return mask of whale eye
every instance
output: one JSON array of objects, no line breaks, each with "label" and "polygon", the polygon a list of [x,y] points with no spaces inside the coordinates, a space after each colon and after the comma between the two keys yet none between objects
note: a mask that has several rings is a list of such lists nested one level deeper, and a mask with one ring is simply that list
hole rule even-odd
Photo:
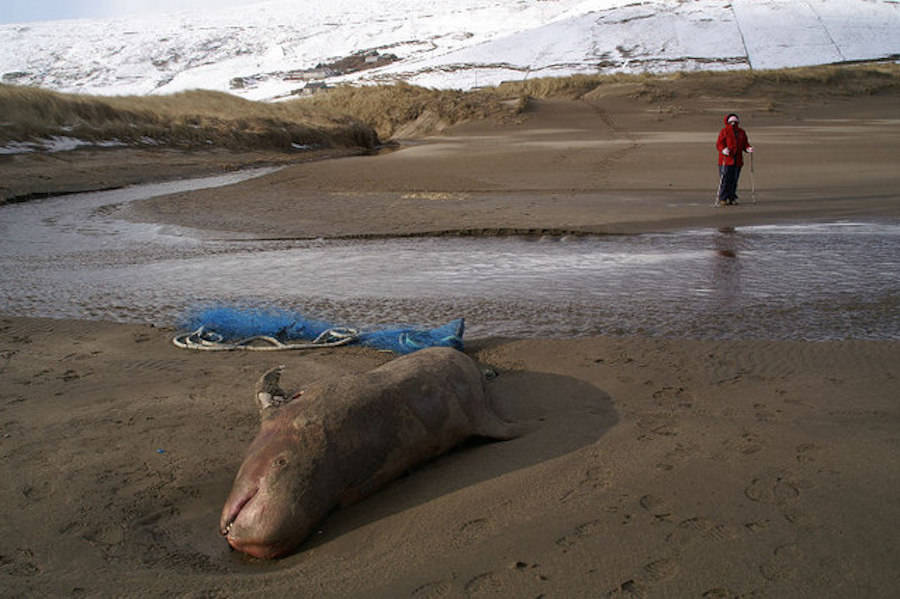
[{"label": "whale eye", "polygon": [[274,460],[274,466],[279,467],[285,467],[288,463],[288,459],[284,456],[280,456]]}]

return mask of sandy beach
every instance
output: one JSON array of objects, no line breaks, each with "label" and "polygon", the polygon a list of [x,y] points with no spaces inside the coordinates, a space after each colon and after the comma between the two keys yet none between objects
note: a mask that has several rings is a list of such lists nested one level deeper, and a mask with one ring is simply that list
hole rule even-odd
[{"label": "sandy beach", "polygon": [[[251,390],[258,375],[283,362],[287,386],[375,367],[391,359],[389,354],[354,347],[274,354],[251,352],[195,353],[172,346],[172,330],[144,325],[0,316],[0,521],[0,596],[179,596],[454,597],[893,597],[900,584],[897,492],[900,488],[900,341],[720,341],[631,337],[466,340],[466,353],[500,373],[488,386],[497,412],[526,426],[526,434],[509,442],[472,442],[415,470],[363,502],[332,513],[294,555],[266,563],[230,551],[217,530],[219,512],[258,423]],[[267,176],[234,185],[135,202],[119,209],[123,218],[274,238],[359,237],[404,235],[605,234],[845,219],[895,221],[900,215],[896,158],[900,145],[897,96],[827,97],[771,98],[703,96],[636,102],[624,89],[576,101],[536,100],[513,122],[464,124],[379,154],[293,164]],[[47,157],[3,158],[0,175],[16,178],[18,194],[41,191],[29,178],[39,172],[53,180],[56,191],[106,187],[170,176],[173,166],[149,153],[73,153],[49,167]],[[741,205],[715,209],[715,135],[729,110],[738,111],[757,151],[741,178]],[[274,160],[193,155],[178,176]],[[91,170],[98,163],[123,167]]]}]

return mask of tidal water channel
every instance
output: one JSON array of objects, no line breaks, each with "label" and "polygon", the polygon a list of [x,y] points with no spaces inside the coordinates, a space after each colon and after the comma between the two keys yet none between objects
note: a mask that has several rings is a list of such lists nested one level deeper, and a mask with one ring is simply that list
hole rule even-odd
[{"label": "tidal water channel", "polygon": [[129,201],[191,189],[227,184],[260,172],[67,196],[0,207],[0,314],[138,322],[172,326],[187,309],[218,301],[284,308],[338,324],[365,328],[399,324],[434,326],[465,316],[468,336],[517,336],[644,335],[701,338],[838,339],[900,339],[900,222],[848,222],[688,231],[662,234],[559,238],[412,238],[348,241],[263,241],[226,234],[128,222],[116,217],[119,207]]}]

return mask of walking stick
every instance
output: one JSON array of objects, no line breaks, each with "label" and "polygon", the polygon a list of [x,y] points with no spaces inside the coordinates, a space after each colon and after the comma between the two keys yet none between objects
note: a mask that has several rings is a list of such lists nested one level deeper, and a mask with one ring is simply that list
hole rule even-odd
[{"label": "walking stick", "polygon": [[756,189],[755,185],[754,172],[754,154],[752,151],[750,154],[750,164],[751,186],[751,191],[752,203],[755,204],[757,203]]},{"label": "walking stick", "polygon": [[719,207],[719,200],[721,193],[724,177],[724,170],[720,165],[719,170],[719,183],[716,192],[713,205],[715,207]]}]

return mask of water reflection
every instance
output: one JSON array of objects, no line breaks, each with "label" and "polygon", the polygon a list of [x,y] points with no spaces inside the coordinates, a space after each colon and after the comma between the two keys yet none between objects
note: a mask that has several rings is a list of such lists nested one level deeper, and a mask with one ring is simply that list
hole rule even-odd
[{"label": "water reflection", "polygon": [[717,254],[724,258],[737,258],[737,229],[733,227],[724,227],[717,230],[719,234],[714,239],[716,246],[716,250]]},{"label": "water reflection", "polygon": [[737,304],[741,293],[741,263],[738,259],[738,247],[740,239],[736,229],[730,227],[719,229],[713,239],[715,251],[713,258],[713,281],[715,292],[716,310],[730,309]]}]

